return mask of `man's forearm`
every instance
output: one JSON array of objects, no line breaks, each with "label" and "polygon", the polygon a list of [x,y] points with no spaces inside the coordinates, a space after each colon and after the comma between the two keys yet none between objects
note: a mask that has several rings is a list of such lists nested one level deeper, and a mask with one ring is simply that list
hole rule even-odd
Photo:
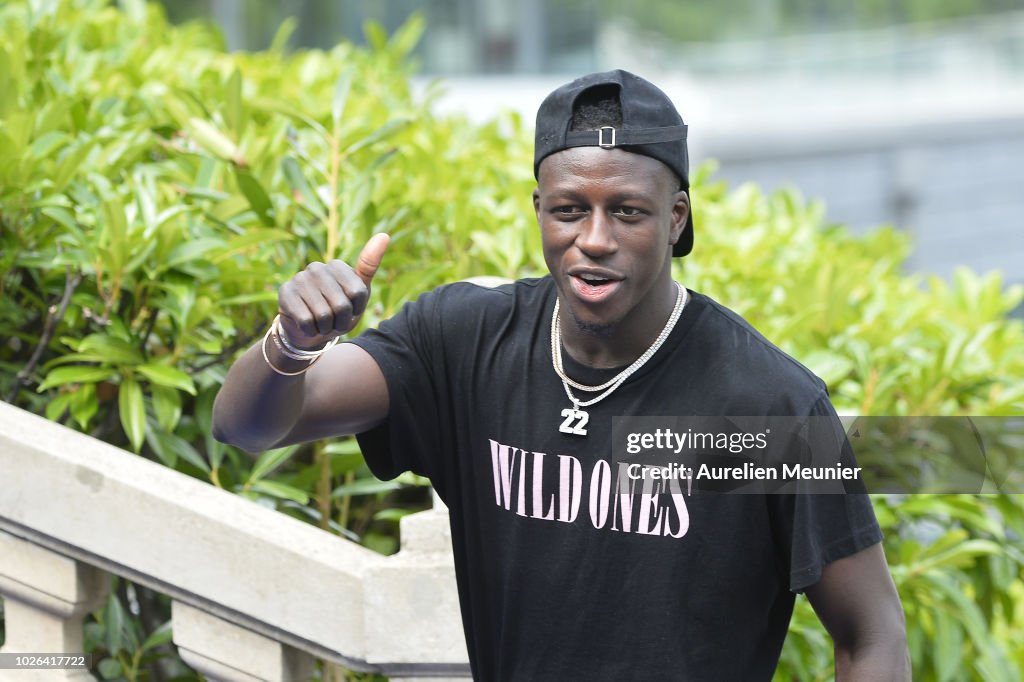
[{"label": "man's forearm", "polygon": [[[264,358],[260,342],[248,350],[230,369],[224,384],[216,397],[213,412],[212,433],[217,440],[253,452],[272,448],[289,433],[302,411],[305,375],[284,376],[272,370]],[[274,365],[285,372],[297,372],[306,367],[306,362],[292,360],[280,354],[268,343],[267,352]]]},{"label": "man's forearm", "polygon": [[835,645],[836,672],[836,682],[909,682],[911,678],[911,668],[904,630],[899,628],[887,633],[879,633],[867,642],[851,646]]}]

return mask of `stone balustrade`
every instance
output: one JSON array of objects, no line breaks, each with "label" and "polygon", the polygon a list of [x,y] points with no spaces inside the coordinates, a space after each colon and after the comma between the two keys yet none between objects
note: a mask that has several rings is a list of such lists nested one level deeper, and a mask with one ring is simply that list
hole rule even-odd
[{"label": "stone balustrade", "polygon": [[[81,653],[83,617],[106,600],[111,573],[171,596],[173,638],[184,661],[211,680],[309,680],[317,657],[359,671],[375,671],[397,680],[469,678],[469,668],[459,614],[447,512],[437,500],[434,509],[402,518],[400,552],[388,557],[24,411],[0,402],[0,595],[4,602],[6,639],[0,652]],[[17,680],[91,680],[83,671],[18,671]]]}]

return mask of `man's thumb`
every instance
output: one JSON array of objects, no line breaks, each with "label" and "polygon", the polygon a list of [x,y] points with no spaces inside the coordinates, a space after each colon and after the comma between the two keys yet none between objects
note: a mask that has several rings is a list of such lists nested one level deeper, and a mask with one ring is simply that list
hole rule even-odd
[{"label": "man's thumb", "polygon": [[370,238],[359,255],[356,263],[355,272],[368,287],[380,265],[390,241],[390,236],[385,233],[379,233]]}]

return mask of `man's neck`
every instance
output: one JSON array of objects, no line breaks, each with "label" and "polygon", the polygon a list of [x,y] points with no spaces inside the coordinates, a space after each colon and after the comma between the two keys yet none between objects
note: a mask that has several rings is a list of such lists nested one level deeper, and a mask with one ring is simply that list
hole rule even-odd
[{"label": "man's neck", "polygon": [[563,306],[560,314],[562,348],[578,363],[594,368],[614,368],[628,366],[650,348],[666,325],[675,304],[678,290],[674,281],[670,280],[660,287],[656,295],[653,291],[647,301],[633,309],[626,317],[605,329],[597,330],[583,328]]}]

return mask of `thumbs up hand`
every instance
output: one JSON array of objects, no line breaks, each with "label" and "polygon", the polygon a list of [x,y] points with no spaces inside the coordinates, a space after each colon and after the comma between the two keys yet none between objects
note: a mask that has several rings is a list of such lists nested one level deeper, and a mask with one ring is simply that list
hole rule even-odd
[{"label": "thumbs up hand", "polygon": [[280,323],[291,344],[303,349],[313,349],[321,347],[329,341],[348,332],[357,324],[367,305],[371,282],[379,267],[390,241],[388,234],[377,234],[370,238],[357,258],[354,269],[343,261],[335,259],[327,263],[313,262],[280,287],[278,294]]}]

